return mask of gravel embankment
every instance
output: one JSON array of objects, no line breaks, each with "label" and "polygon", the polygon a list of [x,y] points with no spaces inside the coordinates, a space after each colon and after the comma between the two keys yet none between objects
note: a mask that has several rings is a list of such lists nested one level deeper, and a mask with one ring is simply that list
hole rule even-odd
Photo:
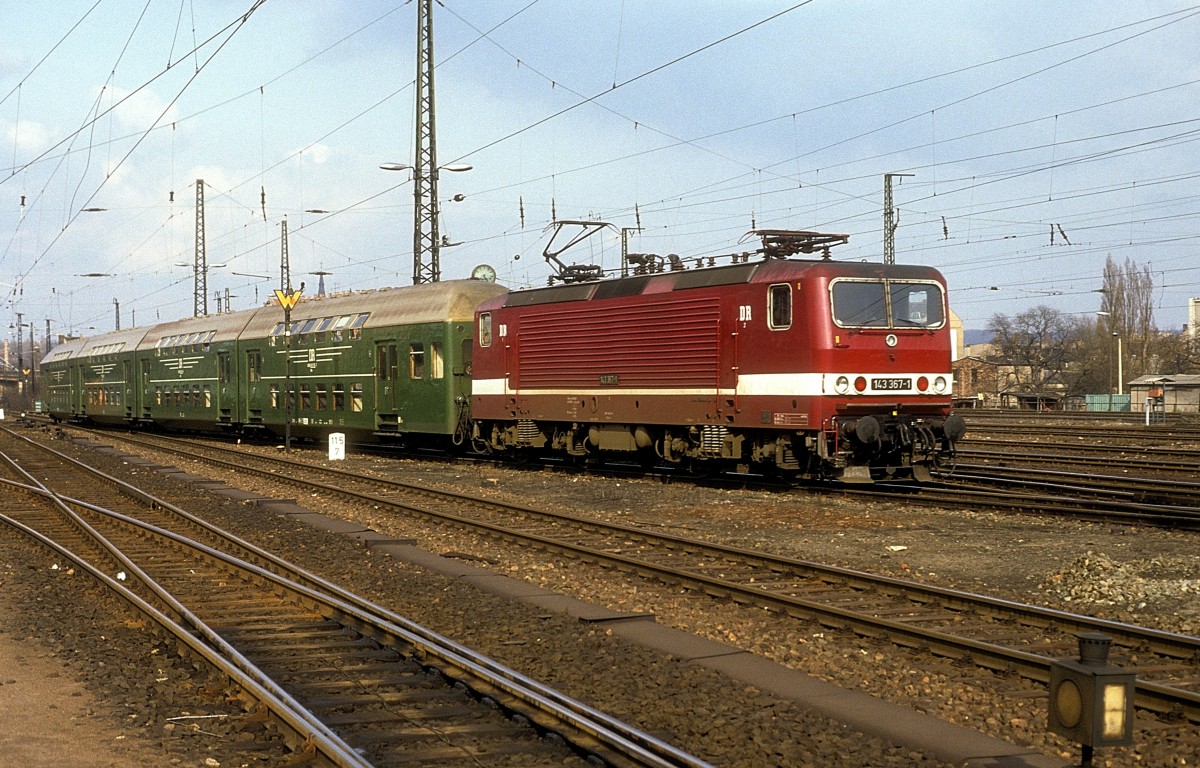
[{"label": "gravel embankment", "polygon": [[[639,525],[663,526],[683,535],[712,538],[818,560],[1195,634],[1200,626],[1200,557],[1194,535],[1003,515],[927,510],[899,503],[859,505],[830,497],[715,490],[690,486],[351,457],[343,467],[500,496],[533,504],[593,509],[597,515]],[[843,726],[695,668],[684,666],[569,619],[486,597],[460,584],[376,557],[352,542],[261,514],[256,508],[196,498],[185,505],[317,572],[609,712],[664,734],[671,741],[721,765],[922,766],[938,763],[846,730]],[[305,498],[301,503],[328,514],[356,518],[383,532],[416,539],[429,551],[465,557],[509,575],[620,610],[654,612],[661,622],[741,647],[844,686],[859,688],[1007,740],[1076,761],[1078,750],[1045,733],[1045,692],[1019,679],[979,672],[964,686],[961,670],[946,662],[905,654],[888,645],[788,622],[758,611],[641,582],[630,585],[608,571],[457,532],[405,521],[322,498]],[[1192,766],[1200,751],[1191,728],[1167,724],[1135,747],[1098,751],[1096,766]],[[141,737],[161,740],[162,703],[125,716],[142,724]],[[138,477],[164,494],[180,490],[172,481],[142,472]],[[96,619],[93,609],[65,610],[86,627]],[[115,664],[112,676],[132,677],[135,672]],[[77,639],[95,630],[66,630]],[[129,470],[113,460],[110,472]]]}]

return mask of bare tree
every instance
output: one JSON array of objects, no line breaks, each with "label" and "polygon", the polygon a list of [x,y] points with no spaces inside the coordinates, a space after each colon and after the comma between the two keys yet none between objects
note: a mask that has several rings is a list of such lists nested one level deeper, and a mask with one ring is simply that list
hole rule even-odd
[{"label": "bare tree", "polygon": [[1123,355],[1128,380],[1147,373],[1151,358],[1151,348],[1158,336],[1154,318],[1153,305],[1154,282],[1148,266],[1140,267],[1128,258],[1121,267],[1109,256],[1105,264],[1102,290],[1101,311],[1107,315],[1106,332],[1119,334],[1122,341]]},{"label": "bare tree", "polygon": [[1011,317],[999,313],[991,318],[988,328],[992,333],[998,361],[1011,367],[1010,374],[1016,390],[1027,392],[1043,392],[1053,389],[1069,395],[1086,391],[1092,371],[1082,369],[1080,363],[1091,358],[1083,352],[1095,333],[1092,322],[1077,320],[1051,307],[1041,305]]}]

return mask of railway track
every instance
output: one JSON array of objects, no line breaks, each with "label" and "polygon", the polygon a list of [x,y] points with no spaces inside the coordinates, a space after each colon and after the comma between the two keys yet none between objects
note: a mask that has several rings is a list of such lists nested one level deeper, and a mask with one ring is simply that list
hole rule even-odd
[{"label": "railway track", "polygon": [[[479,762],[517,759],[524,765],[559,765],[570,751],[593,762],[613,766],[704,766],[704,762],[324,581],[121,481],[88,473],[67,457],[18,438],[3,457],[6,474],[0,524],[39,540],[124,597],[143,617],[224,673],[260,711],[268,712],[291,737],[290,742],[320,765],[369,766]],[[117,509],[86,500],[100,497]]]},{"label": "railway track", "polygon": [[989,449],[963,448],[955,452],[960,467],[964,461],[1006,467],[1028,466],[1045,467],[1083,467],[1109,469],[1116,467],[1137,472],[1144,476],[1194,478],[1200,455],[1181,455],[1179,451],[1146,451],[1107,446],[1076,448],[1070,451],[1052,449],[1044,443],[1017,441],[989,442]]},{"label": "railway track", "polygon": [[[1150,525],[1183,530],[1200,530],[1200,485],[1193,482],[1160,480],[1058,470],[1001,468],[985,465],[960,464],[955,471],[922,485],[916,497],[919,501],[983,509],[1000,509],[1046,515],[1051,514],[1091,520],[1137,525]],[[852,493],[878,495],[895,489],[882,483],[877,487],[847,490]]]},{"label": "railway track", "polygon": [[498,538],[613,567],[706,594],[767,608],[778,613],[872,636],[883,636],[902,646],[920,648],[996,670],[1016,670],[1031,679],[1046,682],[1050,658],[1073,656],[1077,633],[1098,631],[1115,637],[1113,661],[1138,671],[1138,706],[1163,715],[1182,716],[1200,723],[1200,639],[834,567],[625,526],[604,523],[574,515],[553,513],[376,478],[362,477],[321,465],[252,454],[188,442],[121,437],[144,450],[165,451],[255,478],[291,484],[313,494],[338,496],[375,508],[476,530]]}]

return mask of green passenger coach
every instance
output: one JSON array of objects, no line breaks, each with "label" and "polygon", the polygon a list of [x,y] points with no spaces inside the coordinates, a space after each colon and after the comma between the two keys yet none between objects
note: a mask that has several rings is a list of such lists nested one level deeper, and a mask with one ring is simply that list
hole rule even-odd
[{"label": "green passenger coach", "polygon": [[479,280],[460,280],[302,299],[291,311],[287,328],[283,308],[276,302],[251,310],[186,319],[67,342],[52,350],[41,363],[51,415],[57,419],[158,426],[174,430],[286,433],[289,412],[286,394],[290,389],[290,432],[300,438],[319,439],[339,431],[356,440],[401,440],[409,433],[460,444],[468,435],[472,326],[476,305],[507,290]]},{"label": "green passenger coach", "polygon": [[344,432],[356,439],[387,439],[415,433],[461,439],[461,426],[470,394],[469,368],[474,310],[479,303],[506,290],[493,284],[470,279],[338,295],[301,302],[291,312],[290,334],[285,326],[282,307],[274,305],[257,311],[239,338],[239,364],[243,370],[244,409],[239,420],[248,427],[262,427],[281,434],[284,430],[287,381],[293,394],[291,431],[294,435],[319,439],[332,432]]},{"label": "green passenger coach", "polygon": [[138,389],[142,398],[136,421],[153,423],[167,429],[206,431],[218,426],[228,429],[235,426],[236,405],[238,398],[235,359],[236,341],[253,312],[236,312],[227,314],[195,317],[157,325],[149,329],[137,350]]}]

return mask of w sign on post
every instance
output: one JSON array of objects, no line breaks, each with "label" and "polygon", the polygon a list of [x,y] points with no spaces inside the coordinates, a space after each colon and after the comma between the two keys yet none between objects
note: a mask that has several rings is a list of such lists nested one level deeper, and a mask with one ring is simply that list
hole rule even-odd
[{"label": "w sign on post", "polygon": [[278,289],[274,291],[277,300],[287,313],[296,306],[301,295],[301,291],[295,291],[290,294]]}]

